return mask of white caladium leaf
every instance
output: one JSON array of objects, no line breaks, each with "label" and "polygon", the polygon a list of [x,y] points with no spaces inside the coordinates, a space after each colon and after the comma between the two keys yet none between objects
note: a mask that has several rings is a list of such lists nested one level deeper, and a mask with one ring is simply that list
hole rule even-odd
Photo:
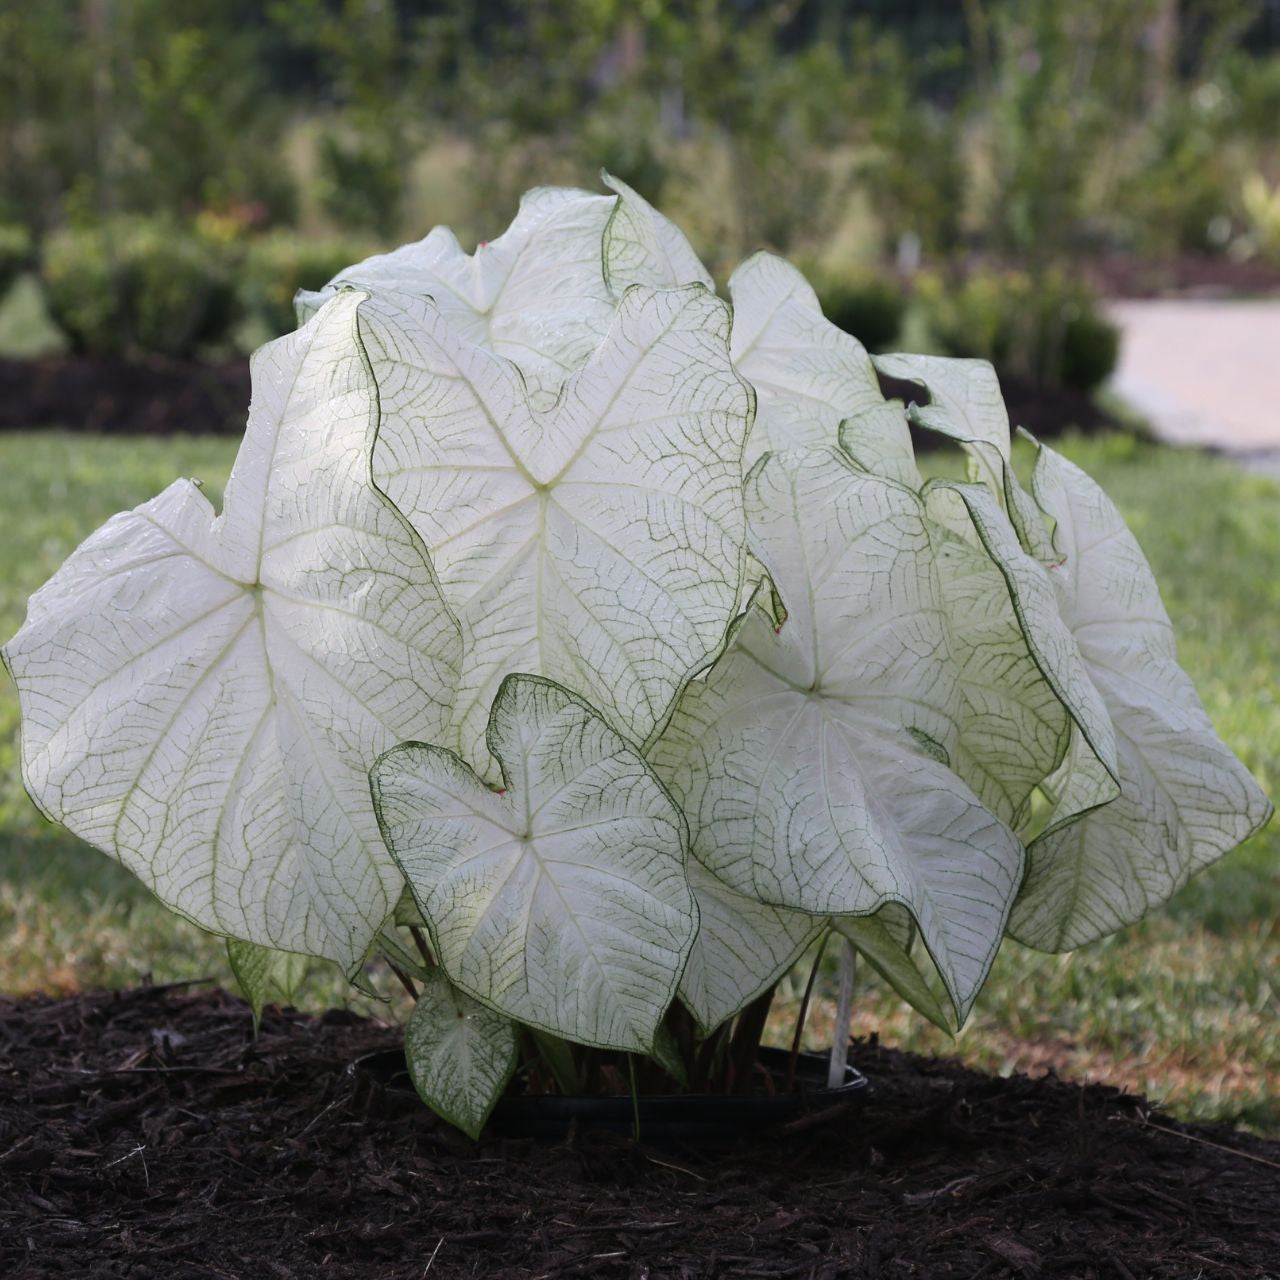
[{"label": "white caladium leaf", "polygon": [[542,187],[526,192],[514,221],[505,233],[466,255],[449,227],[436,227],[423,239],[342,270],[319,294],[299,297],[299,310],[304,314],[341,286],[350,286],[399,302],[433,300],[458,340],[486,347],[512,360],[520,369],[533,402],[543,408],[553,403],[563,380],[589,356],[612,317],[616,302],[603,277],[602,240],[616,203],[615,198],[567,188]]},{"label": "white caladium leaf", "polygon": [[425,922],[407,885],[403,885],[400,895],[393,909],[391,923],[397,927],[420,927],[425,926]]},{"label": "white caladium leaf", "polygon": [[415,946],[406,942],[396,926],[389,924],[380,931],[368,958],[384,961],[408,977],[426,978],[434,968],[433,963]]},{"label": "white caladium leaf", "polygon": [[894,480],[913,490],[919,490],[924,482],[917,465],[907,423],[906,411],[899,400],[890,400],[861,412],[839,424],[839,441],[841,446],[861,468],[875,475]]},{"label": "white caladium leaf", "polygon": [[847,937],[905,1000],[932,1022],[950,1032],[951,1028],[936,998],[909,955],[914,929],[910,914],[892,902],[871,916],[827,918],[767,904],[733,891],[694,859],[689,864],[689,881],[699,905],[700,928],[679,986],[679,997],[706,1035],[735,1016],[788,972],[828,926]]},{"label": "white caladium leaf", "polygon": [[1217,737],[1188,677],[1177,664],[1172,629],[1146,559],[1112,503],[1083,471],[1043,446],[1033,475],[1037,500],[1056,522],[1055,537],[1061,561],[1054,575],[1060,609],[1114,724],[1120,797],[1064,825],[1057,821],[1030,846],[1028,872],[1010,929],[1019,940],[1049,951],[1076,947],[1136,920],[1173,894],[1189,877],[1256,832],[1270,818],[1271,805],[1247,770]]},{"label": "white caladium leaf", "polygon": [[671,1076],[676,1083],[683,1088],[688,1089],[690,1085],[688,1066],[682,1055],[679,1041],[669,1023],[665,1022],[659,1025],[651,1054],[652,1060]]},{"label": "white caladium leaf", "polygon": [[619,179],[605,172],[603,180],[618,196],[605,231],[603,243],[603,276],[614,295],[620,297],[627,287],[636,284],[659,288],[672,288],[698,283],[714,293],[714,281],[679,228]]},{"label": "white caladium leaf", "polygon": [[[1078,723],[1073,723],[1068,750],[1061,764],[1045,781],[1041,789],[1043,797],[1052,805],[1049,814],[1038,823],[1037,840],[1075,822],[1082,815],[1114,801],[1120,794],[1118,749],[1109,764],[1102,758]],[[1115,730],[1108,711],[1108,724],[1115,744]],[[1102,692],[1095,687],[1099,701],[1103,701]]]},{"label": "white caladium leaf", "polygon": [[995,371],[988,361],[898,353],[874,357],[876,367],[891,377],[921,384],[929,394],[930,404],[910,407],[909,419],[919,427],[939,433],[961,444],[969,457],[971,478],[984,484],[1004,506],[1024,548],[1043,563],[1053,563],[1054,550],[1043,516],[1033,499],[1020,486],[1011,464],[1010,423]]},{"label": "white caladium leaf", "polygon": [[133,511],[117,515],[82,545],[31,601],[26,624],[3,651],[24,709],[23,768],[29,790],[46,812],[135,871],[167,905],[207,929],[277,949],[323,955],[352,970],[397,899],[401,880],[380,839],[368,793],[367,768],[381,751],[408,736],[441,737],[449,723],[460,639],[419,538],[370,482],[368,455],[376,425],[376,394],[358,336],[360,296],[350,292],[333,301],[305,328],[264,348],[254,357],[251,417],[219,517],[194,483],[181,480]]},{"label": "white caladium leaf", "polygon": [[404,1031],[405,1060],[417,1092],[432,1110],[476,1140],[515,1070],[517,1059],[517,1032],[514,1022],[460,992],[438,968],[424,981]]},{"label": "white caladium leaf", "polygon": [[[824,318],[817,296],[800,271],[781,258],[760,251],[736,268],[728,284],[734,308],[732,355],[736,368],[756,389],[758,404],[755,426],[748,441],[744,463],[748,468],[767,450],[835,445],[840,422],[883,407],[884,402],[872,362],[860,343]],[[885,450],[892,453],[905,448],[905,457],[912,455],[904,421],[896,425],[889,414],[866,422],[885,431]]]},{"label": "white caladium leaf", "polygon": [[788,608],[787,622],[776,630],[758,609],[744,620],[728,650],[706,677],[689,686],[651,758],[685,807],[697,859],[738,893],[815,915],[866,915],[893,901],[910,908],[958,1007],[967,1010],[987,973],[1023,868],[1018,841],[948,766],[964,706],[946,628],[946,606],[919,497],[896,484],[858,472],[838,449],[773,454],[756,468],[746,486],[753,550],[767,567]]},{"label": "white caladium leaf", "polygon": [[[917,933],[914,921],[909,911],[899,903],[888,903],[876,913],[875,918],[891,939],[900,949],[910,951],[916,939]],[[869,917],[848,917],[847,919],[864,920]]]},{"label": "white caladium leaf", "polygon": [[379,379],[383,420],[374,454],[374,475],[424,538],[464,632],[464,662],[455,740],[465,758],[482,763],[487,712],[502,677],[514,670],[547,676],[581,693],[633,742],[642,743],[663,722],[679,689],[719,648],[739,603],[744,567],[740,453],[751,420],[752,394],[728,363],[728,308],[699,285],[676,290],[629,289],[601,346],[566,384],[556,408],[540,413],[530,403],[518,373],[508,362],[459,339],[445,315],[427,303],[380,309],[367,325],[372,362]]},{"label": "white caladium leaf", "polygon": [[679,986],[679,997],[706,1035],[736,1015],[782,977],[826,927],[826,921],[802,912],[773,906],[733,891],[693,858],[688,867],[688,879],[699,907],[700,927]]},{"label": "white caladium leaf", "polygon": [[[1067,749],[1071,720],[1039,668],[1011,601],[1002,571],[986,550],[929,521],[945,611],[945,623],[962,701],[957,717],[959,730],[949,751],[951,768],[973,789],[986,807],[1010,827],[1018,828],[1027,817],[1035,790],[1059,765]],[[991,499],[984,488],[966,486],[974,500]]]},{"label": "white caladium leaf", "polygon": [[[1115,732],[1105,702],[1091,678],[1073,635],[1059,612],[1057,591],[1048,569],[1024,550],[1013,527],[997,501],[985,487],[934,480],[924,493],[931,514],[937,498],[961,505],[982,547],[1002,575],[1012,608],[1039,673],[1073,723],[1067,753],[1049,784],[1056,797],[1054,824],[1059,824],[1109,801],[1118,794]],[[1002,736],[997,725],[993,730],[997,742]]]},{"label": "white caladium leaf", "polygon": [[291,1004],[307,974],[308,958],[295,953],[279,951],[230,937],[226,944],[229,963],[237,983],[252,1011],[255,1035],[260,1024],[262,1013],[268,1001],[279,998]]},{"label": "white caladium leaf", "polygon": [[236,939],[228,939],[226,945],[229,964],[241,992],[250,1005],[256,1034],[263,1010],[274,989],[271,972],[275,956],[287,954]]},{"label": "white caladium leaf", "polygon": [[988,361],[913,354],[893,353],[873,357],[875,367],[894,378],[921,384],[929,392],[930,404],[915,407],[912,417],[921,425],[971,447],[968,452],[979,468],[981,479],[999,495],[1004,490],[1000,463],[1009,459],[1011,446],[1009,420],[995,371]]},{"label": "white caladium leaf", "polygon": [[456,986],[507,1016],[580,1043],[649,1053],[697,932],[697,908],[685,877],[687,838],[683,815],[641,757],[584,702],[549,681],[522,675],[505,680],[492,707],[489,747],[502,766],[504,789],[496,794],[454,754],[437,747],[406,743],[382,756],[372,774],[375,803],[384,836],[428,922],[437,957]]},{"label": "white caladium leaf", "polygon": [[890,924],[889,907],[874,915],[858,917],[843,917],[831,921],[835,931],[850,942],[872,967],[909,1005],[941,1030],[950,1034],[953,1029],[938,998],[921,973],[910,953],[910,944],[902,941]]}]

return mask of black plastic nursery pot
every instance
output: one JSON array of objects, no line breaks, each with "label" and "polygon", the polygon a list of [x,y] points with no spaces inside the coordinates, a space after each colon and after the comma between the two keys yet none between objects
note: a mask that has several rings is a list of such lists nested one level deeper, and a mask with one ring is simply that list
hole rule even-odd
[{"label": "black plastic nursery pot", "polygon": [[[782,1092],[791,1057],[787,1050],[766,1047],[759,1049],[758,1060],[779,1090],[741,1095],[698,1093],[664,1095],[542,1096],[505,1096],[495,1105],[487,1128],[501,1136],[559,1140],[572,1124],[624,1134],[634,1133],[638,1122],[640,1138],[651,1141],[723,1141],[803,1121],[808,1117],[864,1103],[871,1089],[868,1079],[852,1067],[845,1067],[845,1083],[835,1088],[827,1088],[828,1060],[825,1055],[799,1054],[792,1089]],[[416,1096],[401,1049],[370,1053],[350,1064],[348,1072],[386,1090]]]}]

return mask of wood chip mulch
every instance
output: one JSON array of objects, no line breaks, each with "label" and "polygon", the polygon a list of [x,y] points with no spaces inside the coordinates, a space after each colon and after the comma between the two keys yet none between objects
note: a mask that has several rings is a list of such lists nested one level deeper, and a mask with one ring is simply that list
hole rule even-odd
[{"label": "wood chip mulch", "polygon": [[145,987],[126,991],[0,1001],[0,1277],[56,1277],[176,1280],[292,1280],[607,1277],[625,1280],[881,1277],[894,1280],[1193,1279],[1280,1277],[1280,1145],[1221,1128],[1180,1124],[1139,1099],[1106,1087],[980,1075],[948,1060],[925,1059],[860,1042],[853,1059],[875,1084],[871,1103],[784,1134],[747,1135],[716,1150],[661,1146],[581,1130],[553,1143],[488,1137],[477,1146],[436,1120],[420,1104],[345,1071],[354,1057],[397,1044],[397,1030],[336,1012],[315,1019],[294,1011],[269,1011],[255,1042],[245,1004],[222,991]]}]

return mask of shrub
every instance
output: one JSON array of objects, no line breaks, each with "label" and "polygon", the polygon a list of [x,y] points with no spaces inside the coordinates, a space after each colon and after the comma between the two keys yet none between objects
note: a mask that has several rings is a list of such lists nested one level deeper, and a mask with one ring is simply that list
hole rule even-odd
[{"label": "shrub", "polygon": [[1120,346],[1120,332],[1117,326],[1108,321],[1090,304],[1067,315],[1062,332],[1059,374],[1064,385],[1087,391],[1097,389],[1114,371],[1118,361]]},{"label": "shrub", "polygon": [[405,187],[405,151],[395,145],[395,140],[379,132],[348,139],[329,131],[320,138],[317,181],[321,202],[326,214],[338,224],[388,237],[398,224]]},{"label": "shrub", "polygon": [[[924,409],[884,400],[866,350],[821,316],[816,296],[794,266],[761,252],[737,268],[725,303],[678,230],[620,183],[615,198],[547,188],[529,194],[510,230],[469,258],[448,230],[345,270],[303,327],[256,353],[249,427],[218,516],[195,484],[183,480],[94,533],[32,599],[24,626],[2,651],[22,699],[24,780],[43,811],[136,870],[168,905],[230,940],[234,966],[256,1003],[295,984],[285,952],[326,957],[354,976],[376,954],[422,985],[405,1037],[412,1078],[429,1105],[474,1135],[519,1065],[573,1093],[605,1050],[648,1055],[665,1088],[706,1073],[724,1089],[749,1078],[772,987],[809,945],[832,930],[935,1022],[948,1023],[930,974],[963,1022],[1006,933],[1043,950],[1069,950],[1137,919],[1269,818],[1269,801],[1215,733],[1182,669],[1150,569],[1114,507],[1083,471],[1042,447],[1027,491],[1012,468],[1009,423],[989,364],[936,357],[880,356],[883,371],[928,389]],[[975,482],[922,481],[912,450],[908,420],[965,448]]]},{"label": "shrub", "polygon": [[248,314],[261,320],[270,333],[278,335],[291,331],[297,325],[293,298],[301,290],[318,290],[343,269],[370,253],[368,244],[347,238],[308,239],[293,231],[280,230],[262,236],[250,242],[241,271],[241,298]]},{"label": "shrub", "polygon": [[1095,389],[1114,371],[1119,351],[1119,331],[1100,314],[1096,299],[1088,287],[1055,269],[1037,278],[1025,272],[980,270],[953,286],[939,276],[920,276],[916,293],[935,343],[950,356],[988,360],[1003,374],[1027,380],[1043,387],[1068,386],[1087,391]]},{"label": "shrub", "polygon": [[856,338],[871,352],[890,350],[898,343],[907,304],[906,294],[898,282],[869,271],[860,273],[821,271],[810,274],[825,317],[839,328]]},{"label": "shrub", "polygon": [[169,221],[121,218],[86,229],[65,229],[48,237],[42,255],[41,274],[51,314],[77,350],[100,355],[119,355],[138,351],[188,357],[204,345],[224,342],[237,312],[228,254],[190,230]]}]

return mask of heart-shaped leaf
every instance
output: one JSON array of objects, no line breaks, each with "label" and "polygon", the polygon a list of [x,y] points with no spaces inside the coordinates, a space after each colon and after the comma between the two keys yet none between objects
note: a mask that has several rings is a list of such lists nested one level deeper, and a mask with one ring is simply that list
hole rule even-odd
[{"label": "heart-shaped leaf", "polygon": [[489,724],[489,746],[502,768],[504,791],[495,794],[456,755],[437,747],[406,743],[382,756],[372,774],[374,797],[383,834],[430,927],[437,957],[456,986],[507,1016],[577,1042],[647,1053],[678,982],[697,929],[697,909],[685,877],[686,830],[679,810],[640,756],[585,703],[550,681],[519,675],[503,681]]},{"label": "heart-shaped leaf", "polygon": [[360,294],[346,293],[327,305],[305,328],[262,349],[254,358],[251,416],[219,517],[192,481],[178,481],[156,498],[114,518],[85,542],[32,599],[26,623],[4,650],[24,708],[22,765],[29,790],[46,812],[132,869],[167,905],[207,929],[276,949],[328,956],[350,971],[359,961],[396,900],[401,881],[382,844],[368,795],[367,770],[380,751],[409,736],[441,737],[449,721],[460,641],[419,538],[370,482],[368,458],[376,425],[376,395],[358,333]]},{"label": "heart-shaped leaf", "polygon": [[[1034,476],[1035,498],[1054,520],[1059,564],[1053,574],[1060,610],[1114,725],[1119,797],[1081,816],[1055,814],[1046,833],[1030,844],[1028,873],[1011,922],[1011,932],[1021,941],[1046,950],[1069,950],[1134,921],[1171,896],[1193,874],[1256,832],[1271,816],[1271,805],[1253,778],[1216,735],[1188,677],[1177,664],[1172,629],[1150,569],[1134,537],[1102,490],[1081,469],[1042,445]],[[1074,784],[1068,759],[1066,775],[1050,782],[1069,795]]]},{"label": "heart-shaped leaf", "polygon": [[690,684],[651,758],[681,800],[691,824],[694,854],[713,874],[741,894],[815,915],[870,914],[889,902],[903,903],[913,914],[959,1010],[966,1011],[987,973],[1023,868],[1022,846],[948,766],[959,737],[964,705],[926,518],[918,496],[899,485],[858,472],[837,449],[772,454],[755,469],[746,486],[753,550],[767,568],[788,609],[786,623],[776,630],[758,609],[745,618],[729,649],[705,678]]},{"label": "heart-shaped leaf", "polygon": [[446,316],[428,303],[381,307],[370,327],[370,350],[380,386],[383,420],[374,454],[375,476],[426,541],[465,635],[456,742],[465,758],[483,763],[485,718],[500,681],[511,670],[547,676],[582,694],[633,742],[643,743],[664,720],[679,689],[721,647],[729,621],[737,611],[742,581],[744,528],[739,457],[752,414],[752,394],[728,363],[728,309],[699,285],[665,292],[635,287],[627,293],[601,346],[565,386],[556,408],[540,413],[531,406],[518,372],[506,361],[459,339]]},{"label": "heart-shaped leaf", "polygon": [[405,1056],[411,1078],[422,1100],[444,1119],[476,1140],[515,1070],[517,1059],[517,1034],[514,1022],[460,992],[438,968],[423,983],[404,1032]]},{"label": "heart-shaped leaf", "polygon": [[1000,457],[1007,457],[1010,449],[1009,420],[994,368],[988,361],[922,354],[886,353],[872,357],[875,367],[894,378],[921,384],[929,392],[930,403],[920,408],[920,423],[963,443],[981,441],[990,444]]},{"label": "heart-shaped leaf", "polygon": [[274,997],[292,1003],[306,975],[307,957],[293,953],[280,951],[230,937],[226,944],[229,964],[240,990],[250,1005],[256,1035],[266,1003]]}]

